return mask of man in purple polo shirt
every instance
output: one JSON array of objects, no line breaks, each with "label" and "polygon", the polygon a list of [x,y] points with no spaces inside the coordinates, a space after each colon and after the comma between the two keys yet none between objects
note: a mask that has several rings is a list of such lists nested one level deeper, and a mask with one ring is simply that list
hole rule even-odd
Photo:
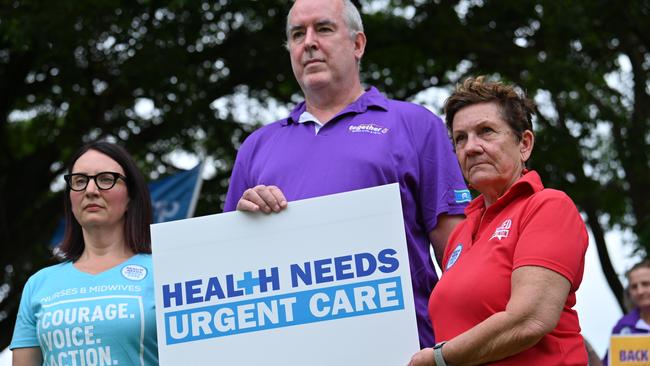
[{"label": "man in purple polo shirt", "polygon": [[349,0],[296,0],[287,18],[287,44],[294,74],[305,96],[305,101],[296,106],[289,117],[261,128],[248,137],[240,148],[232,174],[224,211],[238,210],[269,213],[281,211],[291,201],[398,182],[400,187],[421,347],[433,347],[434,340],[427,312],[428,298],[437,278],[429,251],[430,243],[434,244],[434,252],[440,262],[448,234],[462,218],[463,209],[470,199],[443,122],[429,111],[418,105],[388,99],[373,87],[364,90],[359,79],[359,63],[364,52],[366,40],[359,12]]}]

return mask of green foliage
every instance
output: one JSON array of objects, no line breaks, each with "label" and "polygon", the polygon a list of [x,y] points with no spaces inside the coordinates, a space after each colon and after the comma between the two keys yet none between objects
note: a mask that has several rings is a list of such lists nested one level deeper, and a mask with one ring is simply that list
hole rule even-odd
[{"label": "green foliage", "polygon": [[[242,85],[248,86],[252,96],[272,96],[286,101],[296,90],[282,44],[286,3],[282,1],[251,2],[244,6],[239,2],[222,1],[216,3],[188,1],[157,2],[139,1],[93,0],[78,2],[16,1],[4,1],[0,7],[0,234],[3,249],[0,264],[3,286],[0,290],[0,349],[7,345],[11,335],[20,293],[27,277],[51,261],[47,245],[61,213],[62,196],[49,188],[64,171],[66,159],[84,142],[99,138],[119,140],[137,158],[146,174],[172,173],[175,169],[166,158],[174,150],[203,152],[218,162],[216,175],[204,184],[203,199],[198,208],[198,214],[218,212],[227,187],[227,181],[238,144],[254,126],[239,124],[228,110],[219,112],[211,105],[215,99],[231,95]],[[151,116],[138,115],[134,105],[143,98],[154,102],[155,110]]]}]

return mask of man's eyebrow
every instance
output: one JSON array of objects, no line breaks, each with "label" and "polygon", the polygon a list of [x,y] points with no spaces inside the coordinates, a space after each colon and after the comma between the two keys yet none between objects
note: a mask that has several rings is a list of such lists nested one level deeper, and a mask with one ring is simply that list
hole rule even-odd
[{"label": "man's eyebrow", "polygon": [[323,26],[327,25],[334,26],[337,24],[334,21],[327,19],[323,20],[322,20],[315,23],[316,26]]},{"label": "man's eyebrow", "polygon": [[292,32],[292,31],[297,30],[303,29],[306,27],[303,25],[292,25],[291,27],[290,25],[289,31]]},{"label": "man's eyebrow", "polygon": [[[333,21],[328,19],[323,19],[325,20],[320,20],[315,23],[315,26],[336,26],[336,22]],[[289,29],[290,33],[291,32],[295,30],[301,30],[306,28],[307,27],[303,24],[300,24],[296,25],[291,25]]]}]

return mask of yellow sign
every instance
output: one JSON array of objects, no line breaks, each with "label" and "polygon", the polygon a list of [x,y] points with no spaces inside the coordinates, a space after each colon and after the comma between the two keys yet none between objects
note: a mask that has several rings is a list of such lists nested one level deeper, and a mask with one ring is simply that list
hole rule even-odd
[{"label": "yellow sign", "polygon": [[609,366],[650,366],[650,335],[613,335],[610,341],[609,362]]}]

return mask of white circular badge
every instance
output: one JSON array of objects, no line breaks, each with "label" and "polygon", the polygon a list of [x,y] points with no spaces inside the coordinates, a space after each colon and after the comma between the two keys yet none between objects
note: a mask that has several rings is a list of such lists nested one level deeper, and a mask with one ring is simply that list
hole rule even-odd
[{"label": "white circular badge", "polygon": [[444,270],[447,270],[453,266],[456,262],[460,256],[462,252],[463,246],[461,243],[458,243],[456,247],[453,251],[447,263],[446,269]]},{"label": "white circular badge", "polygon": [[145,278],[147,274],[147,269],[140,265],[136,265],[132,264],[123,267],[121,271],[122,275],[127,279],[135,281],[139,281]]},{"label": "white circular badge", "polygon": [[620,331],[619,334],[624,335],[632,334],[632,328],[628,326],[624,326]]}]

